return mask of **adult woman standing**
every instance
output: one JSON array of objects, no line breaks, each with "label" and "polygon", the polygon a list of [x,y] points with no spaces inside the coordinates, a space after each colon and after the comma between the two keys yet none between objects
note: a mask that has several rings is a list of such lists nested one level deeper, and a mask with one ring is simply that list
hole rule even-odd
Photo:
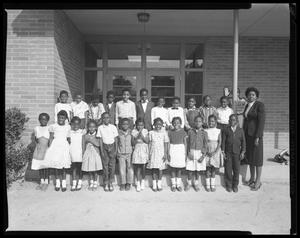
[{"label": "adult woman standing", "polygon": [[[246,164],[249,164],[250,170],[250,179],[247,183],[251,188],[251,190],[256,191],[261,187],[261,177],[263,162],[263,134],[265,122],[265,108],[263,103],[257,100],[259,96],[259,90],[253,87],[248,87],[245,93],[248,102],[243,113],[244,117],[243,129],[244,129],[246,141]],[[256,178],[254,177],[256,173]]]}]

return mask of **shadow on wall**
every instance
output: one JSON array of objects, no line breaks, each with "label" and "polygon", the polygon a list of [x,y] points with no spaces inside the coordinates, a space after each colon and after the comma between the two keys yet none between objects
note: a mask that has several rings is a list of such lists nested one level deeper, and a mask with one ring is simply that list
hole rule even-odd
[{"label": "shadow on wall", "polygon": [[[43,45],[51,45],[54,41],[58,54],[55,54],[55,50],[53,50],[53,55],[54,59],[51,59],[51,66],[48,62],[44,63],[53,70],[55,71],[53,82],[57,91],[55,96],[58,96],[60,90],[67,90],[70,94],[71,97],[77,92],[81,90],[82,83],[82,70],[77,69],[82,66],[82,57],[83,48],[79,48],[76,56],[76,52],[72,51],[78,43],[73,38],[73,33],[80,34],[70,21],[62,10],[22,10],[15,18],[11,24],[12,30],[16,37],[27,38],[21,44],[26,45],[26,44],[30,45],[30,49],[39,49],[39,51],[34,51],[34,53],[28,53],[27,57],[22,60],[37,61],[39,60],[38,56],[40,55],[42,59],[48,55],[49,51],[43,51]],[[56,20],[56,17],[60,17],[61,18]],[[51,40],[45,38],[52,38]]]}]

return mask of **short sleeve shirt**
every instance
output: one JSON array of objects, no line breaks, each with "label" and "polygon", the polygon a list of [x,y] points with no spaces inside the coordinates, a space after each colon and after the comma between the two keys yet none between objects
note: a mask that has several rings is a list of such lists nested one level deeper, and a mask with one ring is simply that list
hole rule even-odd
[{"label": "short sleeve shirt", "polygon": [[37,128],[36,126],[34,130],[35,136],[36,138],[45,137],[47,139],[49,139],[50,136],[49,131],[49,126],[37,126]]},{"label": "short sleeve shirt", "polygon": [[98,127],[97,135],[95,136],[102,138],[104,144],[113,144],[115,140],[115,136],[116,137],[118,136],[118,132],[117,127],[111,124],[105,125],[103,124]]},{"label": "short sleeve shirt", "polygon": [[78,117],[81,119],[85,118],[85,112],[88,111],[89,111],[89,107],[88,104],[83,101],[82,101],[79,103],[73,102],[70,104],[72,109],[73,115],[73,116],[77,116]]},{"label": "short sleeve shirt", "polygon": [[170,144],[184,144],[184,138],[188,137],[187,136],[186,131],[185,133],[184,129],[180,129],[179,131],[172,130],[168,132],[169,136]]}]

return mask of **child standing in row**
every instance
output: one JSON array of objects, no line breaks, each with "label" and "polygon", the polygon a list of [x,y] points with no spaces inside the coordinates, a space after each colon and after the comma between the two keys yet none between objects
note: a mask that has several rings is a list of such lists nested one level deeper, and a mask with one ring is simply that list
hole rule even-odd
[{"label": "child standing in row", "polygon": [[107,101],[105,105],[104,106],[105,111],[109,113],[110,121],[111,124],[116,125],[116,120],[115,116],[116,110],[116,105],[114,101],[115,98],[114,93],[113,91],[108,91],[107,94]]},{"label": "child standing in row", "polygon": [[137,118],[141,118],[142,119],[144,123],[144,127],[149,131],[152,130],[151,111],[154,106],[153,102],[149,101],[148,96],[148,90],[144,88],[140,90],[140,96],[141,100],[136,104],[136,110]]},{"label": "child standing in row", "polygon": [[117,156],[119,163],[119,171],[121,183],[120,187],[120,191],[124,191],[124,190],[128,191],[131,189],[131,185],[133,182],[134,173],[133,172],[133,167],[131,161],[132,154],[133,150],[133,136],[131,135],[131,131],[129,128],[129,119],[125,118],[122,118],[120,122],[121,128],[119,131],[117,139]]},{"label": "child standing in row", "polygon": [[196,99],[194,97],[190,97],[188,101],[188,107],[184,109],[184,111],[186,119],[186,125],[185,125],[187,130],[188,130],[195,127],[195,123],[194,122],[196,117],[200,115],[200,111],[196,108]]},{"label": "child standing in row", "polygon": [[49,147],[45,155],[44,164],[46,168],[55,168],[55,180],[56,178],[55,190],[58,191],[62,188],[62,192],[66,192],[66,169],[70,168],[71,162],[70,153],[69,148],[70,150],[70,133],[71,129],[70,125],[66,123],[67,118],[68,116],[66,110],[60,110],[57,115],[57,122],[49,127],[50,136],[49,143]]},{"label": "child standing in row", "polygon": [[208,149],[206,158],[206,190],[207,192],[211,191],[214,192],[216,191],[215,182],[215,173],[216,169],[220,168],[222,164],[221,142],[221,130],[217,128],[216,127],[217,119],[215,115],[210,115],[208,119],[209,127],[206,131],[208,136]]},{"label": "child standing in row", "polygon": [[81,123],[80,127],[81,129],[85,129],[86,128],[88,115],[89,107],[87,103],[82,100],[82,96],[81,93],[77,93],[74,100],[70,105],[72,109],[72,117],[74,117],[75,116],[80,118],[81,119]]},{"label": "child standing in row", "polygon": [[97,171],[103,170],[102,169],[102,162],[101,160],[99,148],[100,148],[99,141],[96,137],[97,130],[97,126],[95,121],[92,120],[88,122],[87,129],[88,127],[87,133],[83,136],[82,141],[82,149],[83,153],[82,164],[82,171],[84,171],[89,173],[90,180],[89,189],[93,191],[97,189],[98,181],[97,175]]},{"label": "child standing in row", "polygon": [[217,113],[216,108],[211,105],[211,97],[208,95],[207,95],[203,97],[203,105],[199,107],[200,114],[203,119],[203,128],[207,129],[209,127],[208,124],[208,118],[210,115],[214,115],[217,116]]},{"label": "child standing in row", "polygon": [[147,129],[144,128],[144,123],[142,119],[138,119],[136,122],[136,127],[132,132],[133,139],[134,149],[132,157],[132,162],[134,166],[135,173],[137,180],[136,185],[138,186],[136,187],[137,193],[145,188],[144,179],[142,176],[142,171],[145,170],[146,164],[148,162],[149,158],[149,152],[148,148],[149,138]]},{"label": "child standing in row", "polygon": [[66,111],[67,115],[67,119],[66,123],[70,122],[72,114],[72,109],[70,104],[68,102],[67,104],[68,96],[68,92],[64,90],[63,89],[60,93],[59,98],[60,102],[56,103],[55,106],[54,110],[55,118],[55,123],[57,123],[57,117],[56,117],[59,111],[63,110]]},{"label": "child standing in row", "polygon": [[221,131],[228,127],[229,119],[230,115],[234,113],[232,109],[228,105],[229,102],[227,97],[226,96],[222,96],[220,99],[221,107],[217,108],[217,128],[221,129]]},{"label": "child standing in row", "polygon": [[101,123],[101,116],[105,111],[103,104],[99,102],[99,97],[95,96],[94,96],[89,106],[89,110],[88,115],[89,120],[93,120],[96,121],[98,127]]},{"label": "child standing in row", "polygon": [[128,118],[129,120],[129,128],[132,130],[134,127],[134,123],[136,120],[136,106],[134,102],[130,100],[130,90],[128,89],[124,89],[123,88],[122,93],[123,100],[117,102],[116,105],[116,125],[120,128],[119,122],[123,119],[121,118]]},{"label": "child standing in row", "polygon": [[171,168],[171,190],[175,193],[176,189],[181,192],[182,191],[181,184],[181,171],[186,165],[186,143],[187,135],[183,128],[181,128],[182,122],[181,118],[179,117],[174,117],[172,120],[173,129],[168,132],[170,143],[169,155],[170,155],[169,159],[170,163],[169,164]]},{"label": "child standing in row", "polygon": [[187,124],[186,123],[186,121],[184,111],[182,107],[180,107],[180,98],[178,97],[174,97],[172,101],[172,107],[168,108],[168,121],[169,129],[173,129],[172,121],[174,117],[179,117],[181,120],[183,125]]},{"label": "child standing in row", "polygon": [[162,177],[162,173],[166,168],[166,162],[168,158],[168,148],[169,138],[167,133],[166,130],[162,129],[163,125],[163,122],[161,118],[156,118],[154,121],[154,130],[153,130],[149,132],[150,156],[150,160],[148,164],[148,168],[152,170],[153,185],[152,187],[153,191],[161,191],[162,189],[162,183],[161,181]]},{"label": "child standing in row", "polygon": [[152,125],[154,125],[154,120],[157,118],[161,118],[163,122],[163,128],[166,129],[169,124],[168,113],[168,111],[165,107],[164,109],[165,101],[164,97],[159,97],[157,102],[157,106],[153,107],[151,111],[151,115]]},{"label": "child standing in row", "polygon": [[50,118],[48,114],[46,113],[41,113],[38,118],[40,123],[40,126],[36,126],[34,129],[34,134],[36,143],[36,147],[34,151],[33,156],[31,167],[32,170],[39,170],[40,184],[37,188],[38,189],[45,191],[47,188],[49,183],[48,179],[49,175],[49,170],[48,168],[44,168],[43,164],[45,155],[48,148],[48,144],[50,135],[49,130],[49,126],[47,126],[48,122]]},{"label": "child standing in row", "polygon": [[100,139],[100,149],[103,167],[104,183],[104,191],[113,191],[114,189],[112,182],[113,182],[115,173],[116,156],[117,150],[117,140],[118,132],[117,127],[110,123],[110,117],[108,112],[106,112],[102,114],[102,120],[103,124],[98,127],[97,135]]},{"label": "child standing in row", "polygon": [[197,116],[194,120],[195,127],[188,131],[188,156],[186,165],[186,169],[188,172],[188,178],[187,185],[184,191],[188,191],[192,185],[192,180],[193,178],[193,186],[196,192],[200,190],[199,183],[200,171],[206,171],[206,164],[205,157],[207,150],[208,137],[207,133],[202,129],[203,121],[202,116]]},{"label": "child standing in row", "polygon": [[80,129],[81,123],[81,119],[76,116],[72,118],[71,123],[71,129],[70,136],[71,140],[70,149],[71,162],[72,162],[71,166],[72,168],[72,184],[71,191],[80,190],[82,185],[82,173],[81,169],[82,165],[82,154],[83,156],[82,147],[82,138],[84,134],[86,134],[85,130],[84,129]]}]

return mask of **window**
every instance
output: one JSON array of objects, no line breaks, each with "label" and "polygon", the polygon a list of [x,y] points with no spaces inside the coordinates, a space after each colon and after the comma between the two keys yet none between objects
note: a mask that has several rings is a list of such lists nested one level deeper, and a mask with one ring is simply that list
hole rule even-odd
[{"label": "window", "polygon": [[187,44],[185,48],[185,68],[203,68],[204,59],[203,58],[204,47],[203,44]]},{"label": "window", "polygon": [[146,62],[147,68],[175,68],[179,69],[180,65],[180,45],[178,44],[159,44],[155,43],[151,44],[147,43],[149,44],[146,44]]},{"label": "window", "polygon": [[112,43],[108,45],[108,67],[111,68],[137,68],[141,67],[141,58],[142,48],[141,44],[135,43]]},{"label": "window", "polygon": [[173,76],[151,76],[151,97],[152,101],[156,104],[159,96],[163,96],[165,99],[165,107],[171,107],[172,105],[172,98],[174,97],[175,93],[175,77]]},{"label": "window", "polygon": [[187,72],[189,71],[185,72],[185,103],[187,107],[188,99],[191,97],[195,97],[197,103],[196,106],[197,107],[201,106],[202,102],[202,97],[203,87],[202,89],[203,81],[203,72]]},{"label": "window", "polygon": [[131,96],[130,99],[131,100],[135,102],[136,100],[137,76],[119,75],[113,75],[112,79],[113,81],[113,90],[115,94],[115,101],[123,100],[122,99],[122,91],[124,88],[128,88],[130,91]]}]

